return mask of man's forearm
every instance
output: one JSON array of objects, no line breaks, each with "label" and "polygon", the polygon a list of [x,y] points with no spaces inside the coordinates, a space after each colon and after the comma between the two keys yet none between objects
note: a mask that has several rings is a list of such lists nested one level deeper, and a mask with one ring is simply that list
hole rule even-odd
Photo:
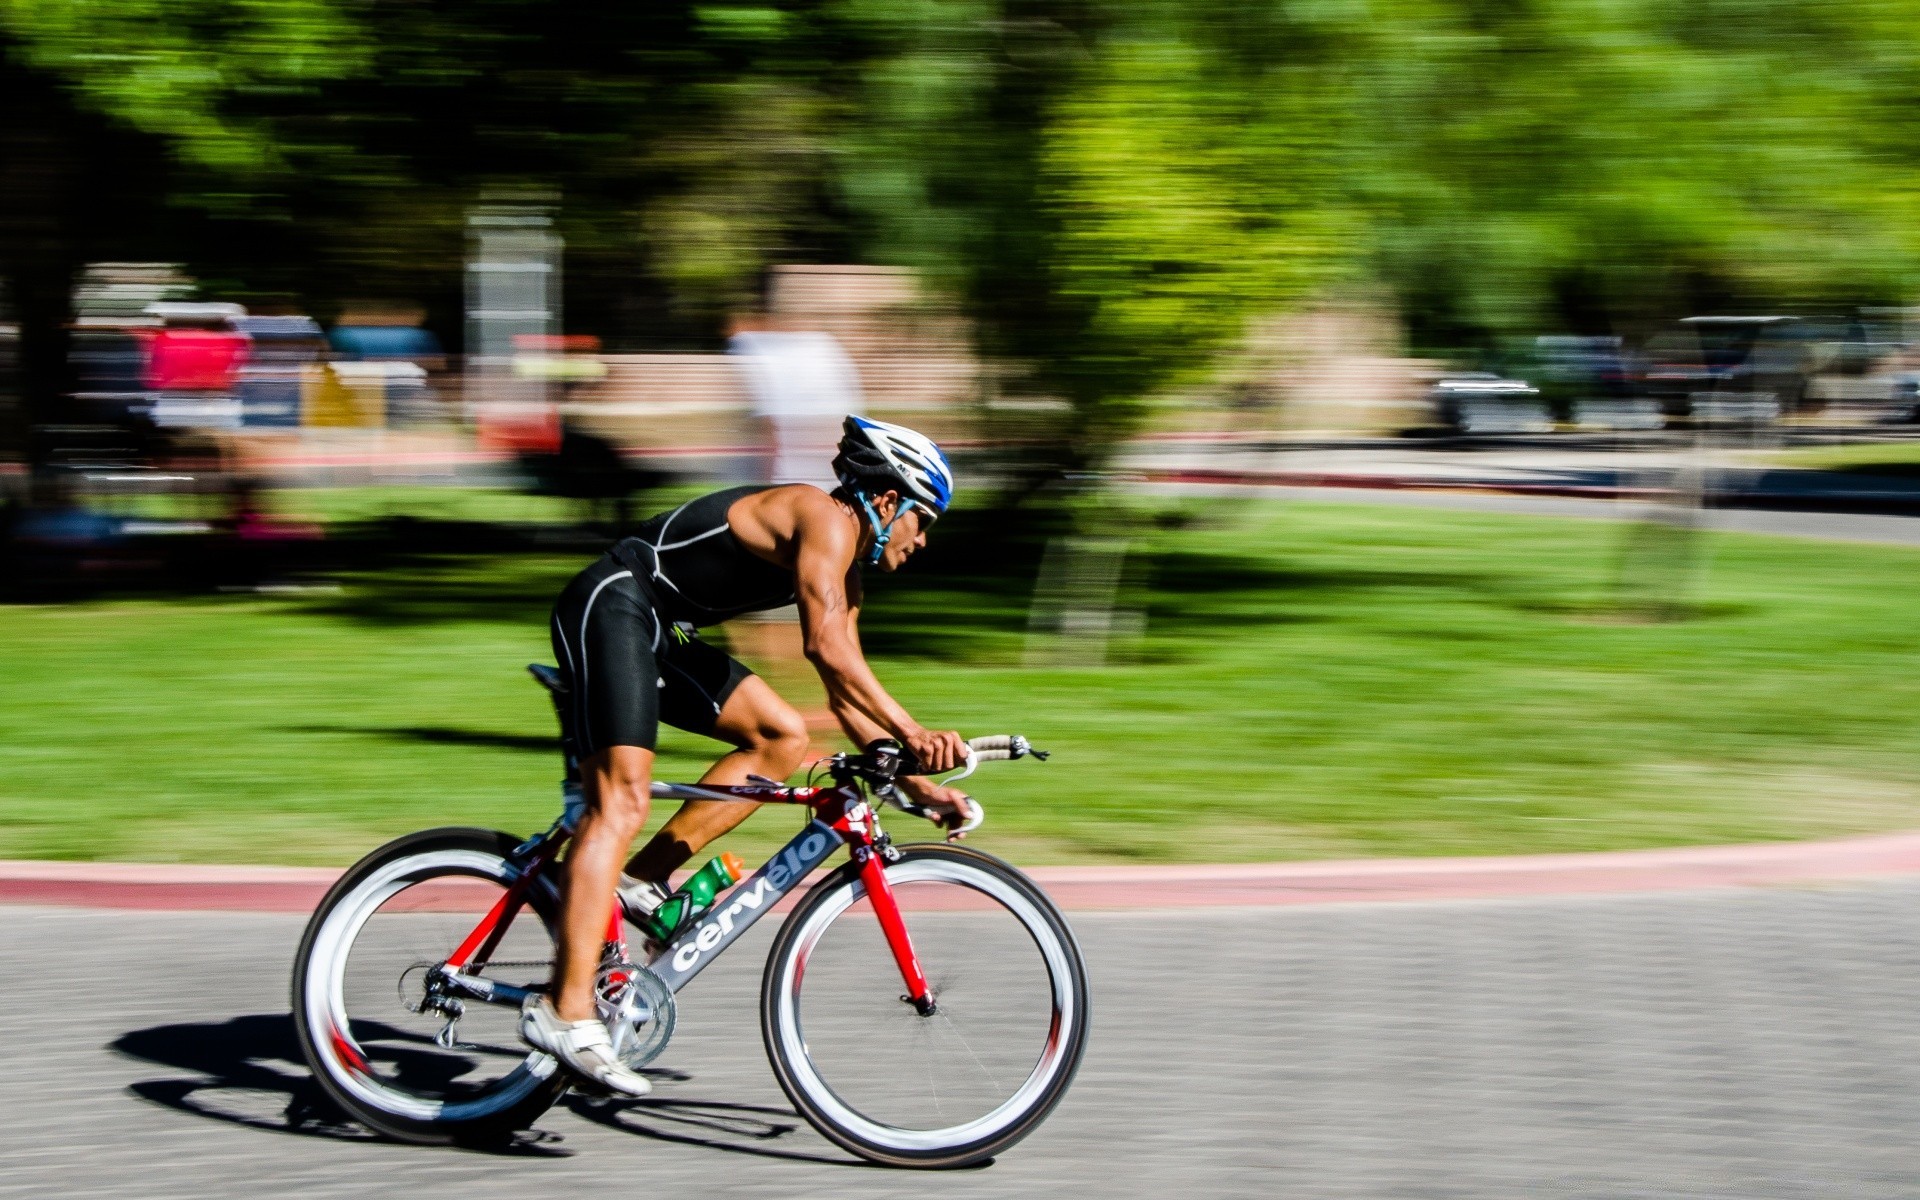
[{"label": "man's forearm", "polygon": [[877,735],[904,739],[921,731],[920,727],[900,704],[888,694],[857,651],[845,654],[824,650],[810,655],[837,715],[845,708],[873,722],[880,731]]},{"label": "man's forearm", "polygon": [[849,740],[858,748],[864,748],[876,740],[891,739],[894,735],[852,704],[829,693],[829,706]]}]

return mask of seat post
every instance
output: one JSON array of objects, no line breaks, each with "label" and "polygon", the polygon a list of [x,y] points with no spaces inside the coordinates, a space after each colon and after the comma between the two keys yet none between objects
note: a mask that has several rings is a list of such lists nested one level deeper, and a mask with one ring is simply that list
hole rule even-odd
[{"label": "seat post", "polygon": [[581,783],[579,764],[579,748],[571,716],[570,693],[565,680],[557,668],[541,664],[528,664],[527,671],[547,689],[559,725],[561,746],[565,765],[565,784],[577,786]]}]

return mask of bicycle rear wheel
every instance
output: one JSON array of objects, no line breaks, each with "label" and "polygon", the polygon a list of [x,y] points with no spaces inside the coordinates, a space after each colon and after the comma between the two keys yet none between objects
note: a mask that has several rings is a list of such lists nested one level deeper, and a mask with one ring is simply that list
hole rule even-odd
[{"label": "bicycle rear wheel", "polygon": [[[553,1059],[527,1048],[517,1036],[518,1008],[465,998],[458,1002],[459,1022],[449,1028],[449,1008],[426,1005],[428,971],[444,963],[516,877],[506,859],[519,840],[506,833],[451,827],[406,836],[372,853],[344,875],[317,908],[299,947],[292,987],[293,1010],[303,1053],[318,1082],[352,1117],[390,1138],[429,1143],[488,1140],[525,1128],[555,1101],[565,1085]],[[544,990],[550,975],[557,896],[543,879],[526,892],[525,906],[475,973],[501,984]]]},{"label": "bicycle rear wheel", "polygon": [[958,847],[930,844],[904,847],[901,859],[887,867],[888,884],[905,913],[918,958],[933,990],[934,1011],[924,1016],[905,1000],[900,973],[852,863],[835,872],[805,896],[775,939],[763,979],[762,1032],[777,1079],[800,1112],[827,1138],[866,1159],[898,1166],[953,1167],[979,1162],[1015,1144],[1044,1120],[1068,1088],[1084,1050],[1090,1012],[1084,962],[1070,928],[1042,891],[1013,867],[989,855]]}]

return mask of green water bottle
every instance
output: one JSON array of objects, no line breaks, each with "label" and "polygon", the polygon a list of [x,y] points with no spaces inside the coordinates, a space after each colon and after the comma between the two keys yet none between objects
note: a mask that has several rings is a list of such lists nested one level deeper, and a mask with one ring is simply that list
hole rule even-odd
[{"label": "green water bottle", "polygon": [[728,851],[712,859],[689,878],[658,907],[646,921],[645,930],[657,941],[665,943],[687,922],[707,910],[720,891],[736,882],[746,874],[746,864],[737,856]]}]

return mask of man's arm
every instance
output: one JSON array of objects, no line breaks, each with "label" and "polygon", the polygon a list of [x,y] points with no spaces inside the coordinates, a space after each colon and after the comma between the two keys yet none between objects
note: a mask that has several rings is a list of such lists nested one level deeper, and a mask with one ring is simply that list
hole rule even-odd
[{"label": "man's arm", "polygon": [[[865,660],[856,632],[857,602],[850,589],[859,586],[852,564],[859,537],[837,511],[820,513],[818,520],[803,512],[797,520],[795,572],[797,597],[806,655],[823,680],[832,709],[852,737],[868,732],[861,745],[883,735],[896,738],[930,771],[947,771],[960,764],[963,744],[957,733],[927,731],[883,688]],[[872,725],[849,725],[847,713]]]},{"label": "man's arm", "polygon": [[[971,816],[971,798],[960,789],[942,785],[924,776],[899,777],[897,783],[912,800],[936,813],[936,823],[951,831]],[[847,737],[857,746],[865,747],[875,740],[892,736],[864,713],[829,694],[829,704]],[[849,626],[857,647],[859,645],[858,620],[860,609],[860,593],[857,573],[850,573],[847,584],[851,602]],[[964,838],[964,833],[950,833],[948,841]]]},{"label": "man's arm", "polygon": [[[896,737],[890,731],[874,721],[870,716],[839,695],[830,692],[828,698],[830,708],[848,738],[858,747],[864,747],[876,740]],[[850,570],[846,582],[849,603],[848,629],[863,662],[864,648],[859,639],[858,619],[861,608],[862,596],[857,572]]]}]

